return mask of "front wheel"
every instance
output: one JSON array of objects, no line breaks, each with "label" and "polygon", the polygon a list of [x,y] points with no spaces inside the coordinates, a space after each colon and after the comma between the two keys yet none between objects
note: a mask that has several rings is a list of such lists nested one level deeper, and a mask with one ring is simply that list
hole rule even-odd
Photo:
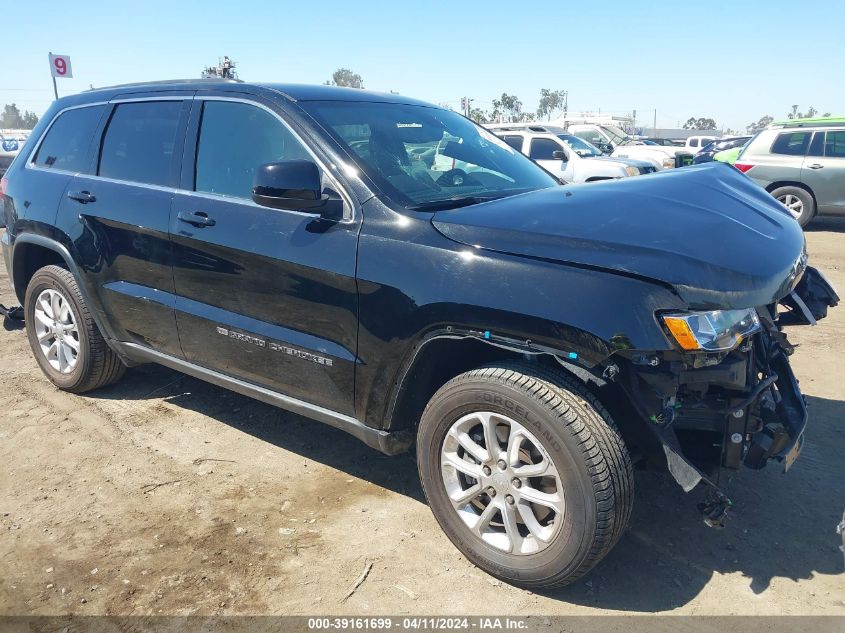
[{"label": "front wheel", "polygon": [[506,581],[527,588],[561,586],[573,582],[600,561],[618,541],[629,520],[633,498],[633,475],[629,453],[609,414],[583,384],[566,374],[524,362],[480,368],[458,376],[437,391],[424,411],[418,432],[418,467],[425,495],[439,524],[456,547],[480,568]]}]

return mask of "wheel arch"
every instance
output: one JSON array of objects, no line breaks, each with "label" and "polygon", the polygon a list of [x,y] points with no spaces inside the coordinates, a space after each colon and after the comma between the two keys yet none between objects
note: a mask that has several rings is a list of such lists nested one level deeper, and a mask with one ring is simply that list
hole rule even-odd
[{"label": "wheel arch", "polygon": [[790,180],[778,180],[767,185],[765,189],[770,194],[778,188],[790,186],[798,188],[803,190],[810,194],[813,199],[814,205],[818,207],[816,196],[811,188],[803,182]]},{"label": "wheel arch", "polygon": [[486,338],[480,333],[447,328],[425,335],[412,349],[402,367],[393,386],[393,393],[388,402],[384,428],[390,432],[415,428],[427,403],[439,388],[458,375],[489,363],[528,359],[542,366],[560,370],[583,382],[588,382],[591,376],[599,375],[603,369],[601,364],[592,366],[573,360],[567,352],[496,338]]},{"label": "wheel arch", "polygon": [[97,304],[93,303],[76,263],[68,247],[56,239],[43,235],[32,233],[19,233],[14,240],[11,259],[13,269],[9,272],[18,300],[23,304],[28,284],[35,272],[45,266],[53,264],[65,268],[73,275],[83,299],[90,308],[93,319],[106,341],[113,339],[111,332],[96,308]]}]

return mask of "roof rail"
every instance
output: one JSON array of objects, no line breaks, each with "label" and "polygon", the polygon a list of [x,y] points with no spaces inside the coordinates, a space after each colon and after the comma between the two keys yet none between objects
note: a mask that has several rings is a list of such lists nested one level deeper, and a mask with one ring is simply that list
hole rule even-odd
[{"label": "roof rail", "polygon": [[185,84],[222,83],[244,83],[239,79],[210,77],[210,78],[175,79],[143,82],[136,82],[98,87],[92,87],[84,92],[100,90],[122,88],[152,86],[162,85]]},{"label": "roof rail", "polygon": [[845,125],[845,117],[819,117],[815,118],[791,119],[773,122],[767,127],[774,128],[809,127],[840,127]]}]

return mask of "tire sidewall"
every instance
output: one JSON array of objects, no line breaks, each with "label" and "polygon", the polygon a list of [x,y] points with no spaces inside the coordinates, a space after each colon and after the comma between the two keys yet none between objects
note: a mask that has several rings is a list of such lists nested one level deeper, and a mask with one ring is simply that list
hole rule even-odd
[{"label": "tire sidewall", "polygon": [[[430,506],[438,522],[451,541],[485,571],[518,584],[540,584],[554,576],[564,577],[576,571],[590,551],[596,527],[597,513],[591,478],[576,440],[566,426],[539,401],[508,385],[480,380],[449,387],[437,394],[423,415],[418,440],[418,465],[423,488]],[[565,504],[563,524],[551,545],[536,554],[524,555],[508,554],[484,542],[473,534],[456,513],[446,492],[441,473],[441,449],[447,433],[453,423],[466,414],[482,410],[498,413],[513,419],[528,428],[545,449],[558,471],[563,489]]]},{"label": "tire sidewall", "polygon": [[[83,319],[83,311],[74,288],[69,288],[66,282],[49,269],[36,272],[27,288],[25,299],[25,320],[27,335],[32,351],[37,363],[48,378],[58,387],[64,390],[70,390],[75,388],[84,381],[88,373],[88,366],[91,361],[89,332]],[[43,290],[51,289],[60,293],[71,304],[79,335],[80,347],[77,364],[69,374],[63,374],[53,368],[46,358],[40,347],[34,327],[34,316],[36,300]]]}]

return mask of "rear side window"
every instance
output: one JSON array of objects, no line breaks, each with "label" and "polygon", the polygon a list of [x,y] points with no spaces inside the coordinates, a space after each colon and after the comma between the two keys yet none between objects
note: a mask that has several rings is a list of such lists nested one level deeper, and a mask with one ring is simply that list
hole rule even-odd
[{"label": "rear side window", "polygon": [[511,147],[516,150],[521,152],[522,148],[523,141],[523,137],[519,135],[506,135],[502,136],[502,140]]},{"label": "rear side window", "polygon": [[254,175],[258,166],[267,163],[295,159],[310,159],[310,155],[287,127],[272,114],[261,108],[244,103],[220,101],[205,101],[203,108],[196,161],[195,190],[247,199],[251,199]]},{"label": "rear side window", "polygon": [[825,140],[825,156],[830,157],[845,157],[845,131],[837,131],[835,132],[827,132]]},{"label": "rear side window", "polygon": [[59,116],[50,127],[38,149],[34,159],[36,165],[48,168],[77,172],[86,172],[88,167],[86,160],[93,135],[106,106],[95,106],[78,108],[66,111]]},{"label": "rear side window", "polygon": [[553,152],[558,150],[562,151],[562,149],[558,143],[550,139],[540,138],[536,138],[531,140],[530,151],[530,158],[537,160],[554,160],[553,156]]},{"label": "rear side window", "polygon": [[151,102],[125,103],[117,105],[109,123],[102,144],[98,175],[110,178],[147,184],[164,185],[169,184],[179,118],[183,101],[155,101]]},{"label": "rear side window", "polygon": [[772,146],[770,153],[786,155],[798,155],[802,156],[806,153],[810,140],[811,132],[793,132],[789,133],[780,133]]}]

